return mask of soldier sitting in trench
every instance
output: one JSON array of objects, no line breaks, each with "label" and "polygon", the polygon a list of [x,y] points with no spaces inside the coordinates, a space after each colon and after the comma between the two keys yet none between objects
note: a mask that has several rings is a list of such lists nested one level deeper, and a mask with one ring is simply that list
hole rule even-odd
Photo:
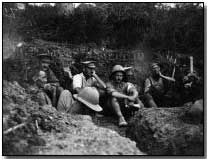
[{"label": "soldier sitting in trench", "polygon": [[[69,90],[63,90],[57,100],[58,100],[57,105],[53,105],[52,102],[51,98],[49,97],[45,91],[45,89],[50,89],[51,92],[55,91],[54,86],[48,87],[47,82],[47,77],[45,72],[44,71],[40,71],[36,77],[34,77],[36,84],[39,89],[37,93],[37,99],[39,103],[41,106],[46,105],[51,105],[57,108],[57,110],[65,113],[80,114],[86,114],[91,115],[95,113],[95,112],[99,112],[103,110],[102,109],[99,105],[99,94],[98,90],[94,87],[86,87],[79,92],[79,94],[75,94],[74,97],[77,100],[73,100],[72,95]],[[47,88],[44,87],[46,86]]]},{"label": "soldier sitting in trench", "polygon": [[102,81],[96,73],[95,70],[96,66],[95,65],[95,61],[85,61],[81,63],[85,66],[83,68],[83,72],[79,74],[76,74],[73,78],[73,87],[74,93],[78,93],[85,87],[96,87],[100,92],[101,88],[103,91],[106,87],[105,83]]},{"label": "soldier sitting in trench", "polygon": [[[45,54],[41,54],[39,55],[38,55],[40,62],[40,70],[46,73],[47,83],[44,84],[44,90],[46,93],[50,98],[52,102],[52,105],[56,107],[58,104],[58,100],[62,91],[64,90],[62,86],[61,87],[60,82],[50,67],[51,63],[52,60],[50,55]],[[69,75],[71,73],[69,72],[65,72]],[[71,81],[67,81],[70,82],[71,84]],[[67,71],[66,69],[65,71]]]},{"label": "soldier sitting in trench", "polygon": [[[56,89],[56,87],[47,83],[47,77],[46,72],[42,71],[39,71],[37,76],[36,76],[33,78],[36,84],[39,89],[37,93],[37,99],[40,105],[51,105],[57,109],[59,111],[63,112],[67,112],[69,107],[70,107],[73,102],[72,93],[71,95],[70,91],[61,89]],[[47,94],[47,92],[50,92],[52,95],[52,97]],[[51,98],[56,98],[55,100]],[[53,101],[57,101],[58,102],[53,102]],[[56,92],[59,91],[58,93]],[[58,96],[56,95],[59,94]]]},{"label": "soldier sitting in trench", "polygon": [[[121,126],[126,126],[127,124],[125,117],[128,117],[128,109],[125,104],[125,100],[129,100],[130,102],[134,102],[138,96],[138,93],[135,88],[136,87],[131,87],[131,85],[128,83],[123,81],[125,73],[124,68],[120,65],[115,65],[113,68],[111,75],[111,81],[110,81],[106,84],[108,97],[106,106],[104,108],[107,114],[111,112],[117,116],[118,118],[118,125]],[[130,87],[130,91],[132,91],[132,93],[131,95],[127,95],[128,87]]]},{"label": "soldier sitting in trench", "polygon": [[59,81],[52,70],[51,69],[50,67],[51,61],[52,60],[50,55],[45,54],[41,54],[39,55],[38,56],[38,57],[40,61],[40,70],[44,71],[46,73],[47,79],[47,83],[51,83],[49,84],[56,86],[60,86]]},{"label": "soldier sitting in trench", "polygon": [[155,108],[159,106],[159,107],[164,106],[165,102],[165,93],[164,80],[172,82],[175,82],[175,79],[170,77],[165,76],[161,73],[160,68],[160,66],[156,63],[152,63],[151,65],[151,69],[152,75],[148,78],[145,81],[145,85],[144,92],[145,96],[146,104],[148,107],[152,107]]},{"label": "soldier sitting in trench", "polygon": [[[138,93],[140,92],[141,88],[137,86],[139,85],[135,84],[135,79],[134,74],[133,67],[124,67],[124,69],[126,73],[125,80],[124,78],[125,82],[127,82],[130,86],[128,89],[130,89],[130,87],[135,87]],[[139,104],[139,108],[143,108],[144,106],[144,104],[142,102],[139,98],[140,97],[137,97],[135,102],[133,103]],[[129,93],[133,93],[134,92],[129,92],[129,90],[128,91]]]}]

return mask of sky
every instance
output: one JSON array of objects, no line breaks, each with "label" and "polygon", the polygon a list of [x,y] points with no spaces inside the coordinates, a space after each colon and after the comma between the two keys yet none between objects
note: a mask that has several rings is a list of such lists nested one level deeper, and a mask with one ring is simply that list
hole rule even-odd
[{"label": "sky", "polygon": [[[32,5],[36,5],[40,6],[44,4],[48,4],[46,3],[28,3]],[[73,3],[75,6],[75,8],[79,6],[81,3]],[[53,6],[56,4],[54,3],[48,3]],[[87,3],[85,4],[89,4],[96,5],[94,3]]]}]

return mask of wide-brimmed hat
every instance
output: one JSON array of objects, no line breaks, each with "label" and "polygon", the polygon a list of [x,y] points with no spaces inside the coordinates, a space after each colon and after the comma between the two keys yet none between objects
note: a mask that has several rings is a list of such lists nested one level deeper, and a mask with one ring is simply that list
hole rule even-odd
[{"label": "wide-brimmed hat", "polygon": [[97,112],[99,112],[103,110],[101,106],[99,104],[99,94],[98,90],[94,87],[86,87],[82,89],[79,94],[74,94],[73,97],[77,100],[84,104],[85,105],[89,108]]},{"label": "wide-brimmed hat", "polygon": [[96,61],[85,61],[80,63],[84,64],[86,67],[91,68],[95,68],[96,67],[95,64]]},{"label": "wide-brimmed hat", "polygon": [[124,67],[120,65],[115,65],[112,70],[112,74],[116,72],[121,72],[125,73]]},{"label": "wide-brimmed hat", "polygon": [[125,77],[125,71],[123,66],[119,65],[115,65],[112,69],[112,71],[109,77],[111,79],[112,79],[115,73],[118,72],[122,72],[124,75]]}]

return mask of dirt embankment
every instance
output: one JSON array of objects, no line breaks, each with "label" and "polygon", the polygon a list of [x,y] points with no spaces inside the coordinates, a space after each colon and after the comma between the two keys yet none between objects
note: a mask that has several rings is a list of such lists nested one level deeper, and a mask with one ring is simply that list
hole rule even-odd
[{"label": "dirt embankment", "polygon": [[6,155],[47,155],[118,155],[144,155],[136,146],[136,142],[124,137],[124,129],[119,130],[115,123],[107,124],[108,120],[105,118],[105,125],[100,125],[100,119],[82,115],[73,115],[61,113],[54,108],[48,105],[41,107],[35,101],[35,95],[31,93],[36,90],[32,87],[25,89],[20,86],[17,82],[11,82],[3,81],[3,134],[3,154]]},{"label": "dirt embankment", "polygon": [[[201,109],[191,109],[195,107],[199,108],[198,107],[198,101],[194,105],[190,104],[182,107],[168,108],[158,108],[152,109],[154,108],[143,109],[137,113],[135,117],[131,121],[128,129],[126,135],[135,141],[136,141],[138,147],[144,152],[151,155],[204,155],[204,142],[203,119],[198,117],[198,115],[203,118],[203,114]],[[202,102],[200,102],[200,107],[203,107]],[[192,110],[194,111],[192,114]]]}]

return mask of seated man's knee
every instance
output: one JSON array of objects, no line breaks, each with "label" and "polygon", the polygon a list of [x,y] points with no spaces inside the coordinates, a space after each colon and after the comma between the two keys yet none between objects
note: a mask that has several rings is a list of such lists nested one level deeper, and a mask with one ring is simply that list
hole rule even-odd
[{"label": "seated man's knee", "polygon": [[67,95],[68,96],[72,97],[72,95],[70,91],[68,90],[63,90],[62,93]]},{"label": "seated man's knee", "polygon": [[148,107],[157,107],[157,106],[151,94],[147,93],[146,95],[145,93],[145,100]]}]

